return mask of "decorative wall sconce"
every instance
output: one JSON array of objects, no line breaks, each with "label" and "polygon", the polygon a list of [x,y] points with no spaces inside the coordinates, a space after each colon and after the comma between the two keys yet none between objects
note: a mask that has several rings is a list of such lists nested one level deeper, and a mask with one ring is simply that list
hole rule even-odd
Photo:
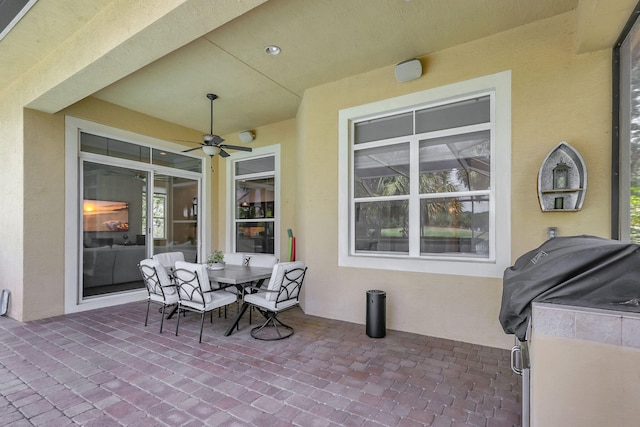
[{"label": "decorative wall sconce", "polygon": [[562,141],[551,150],[542,163],[538,173],[538,196],[542,212],[564,212],[581,210],[587,187],[587,172],[585,164],[579,153],[570,145],[566,141]]}]

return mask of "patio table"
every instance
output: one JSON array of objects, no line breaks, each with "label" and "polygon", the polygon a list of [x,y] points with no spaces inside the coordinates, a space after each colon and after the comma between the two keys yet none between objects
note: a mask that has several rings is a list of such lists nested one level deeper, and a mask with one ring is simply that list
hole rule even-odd
[{"label": "patio table", "polygon": [[[258,288],[262,285],[265,279],[270,279],[272,272],[272,268],[243,266],[239,265],[231,265],[227,264],[224,269],[216,270],[208,270],[209,280],[218,282],[222,288],[233,286],[237,288],[240,295],[242,294],[244,287],[249,285],[253,282],[257,282]],[[235,318],[233,323],[227,330],[224,335],[229,336],[237,325],[248,307],[249,304],[243,303]]]}]

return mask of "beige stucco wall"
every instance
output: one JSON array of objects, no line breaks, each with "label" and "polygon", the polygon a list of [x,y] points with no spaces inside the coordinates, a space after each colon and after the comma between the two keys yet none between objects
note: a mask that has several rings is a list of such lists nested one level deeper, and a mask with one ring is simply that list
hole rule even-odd
[{"label": "beige stucco wall", "polygon": [[[25,171],[23,137],[23,111],[19,106],[0,102],[0,160],[2,167],[0,167],[0,231],[0,258],[0,289],[8,289],[11,293],[9,315],[18,319],[22,318],[23,282],[24,238],[23,234],[24,226],[24,188],[23,183]],[[17,93],[11,93],[17,101],[21,99]]]},{"label": "beige stucco wall", "polygon": [[[421,58],[425,72],[421,78],[407,83],[396,83],[392,66],[308,90],[298,117],[303,167],[298,170],[300,178],[298,219],[304,237],[299,242],[304,259],[311,267],[305,303],[306,313],[360,323],[365,323],[365,293],[367,289],[381,289],[387,292],[387,328],[501,347],[511,347],[512,337],[504,335],[497,319],[502,291],[501,279],[411,273],[370,269],[338,268],[337,263],[338,239],[347,237],[337,235],[338,179],[336,168],[338,153],[338,110],[350,107],[512,69],[512,259],[541,244],[546,239],[546,227],[557,226],[561,235],[588,233],[608,237],[609,231],[611,56],[609,50],[578,56],[574,54],[574,20],[572,14],[566,14]],[[586,163],[590,179],[583,210],[576,213],[541,213],[537,199],[536,183],[538,168],[550,149],[565,139],[581,153]]]},{"label": "beige stucco wall", "polygon": [[27,320],[53,316],[61,314],[63,309],[64,263],[64,246],[66,234],[64,224],[64,153],[64,121],[53,115],[25,109],[24,114],[25,125],[24,138],[25,143],[24,208],[24,252],[25,266],[23,288],[23,317]]}]

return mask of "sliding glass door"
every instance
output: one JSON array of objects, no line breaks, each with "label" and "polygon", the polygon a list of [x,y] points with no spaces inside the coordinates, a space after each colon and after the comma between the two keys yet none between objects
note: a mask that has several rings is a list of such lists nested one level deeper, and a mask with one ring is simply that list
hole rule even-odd
[{"label": "sliding glass door", "polygon": [[80,224],[81,245],[80,260],[82,265],[78,300],[144,289],[138,265],[141,260],[162,252],[183,252],[186,261],[196,262],[199,242],[199,201],[202,167],[202,160],[177,153],[97,135],[80,132],[80,179],[82,220]]},{"label": "sliding glass door", "polygon": [[[137,265],[142,260],[156,253],[171,252],[183,252],[186,261],[196,262],[198,245],[198,208],[199,180],[125,167],[101,164],[85,161],[83,165],[82,236],[82,297],[84,298],[144,288]],[[152,194],[151,199],[146,194]]]},{"label": "sliding glass door", "polygon": [[144,196],[147,190],[148,172],[143,170],[96,163],[85,161],[83,165],[82,236],[82,294],[83,298],[144,288],[137,265],[147,254],[143,230],[145,211],[143,204]]}]

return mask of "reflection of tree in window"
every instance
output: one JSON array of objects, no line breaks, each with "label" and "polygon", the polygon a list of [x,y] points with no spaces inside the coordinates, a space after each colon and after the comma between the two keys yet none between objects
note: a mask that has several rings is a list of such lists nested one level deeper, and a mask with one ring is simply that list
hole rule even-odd
[{"label": "reflection of tree in window", "polygon": [[[152,234],[154,238],[162,239],[166,238],[166,195],[157,193],[153,196],[152,217],[152,221],[153,227]],[[147,214],[146,193],[142,195],[142,234],[146,234],[147,228],[147,220],[146,216]]]},{"label": "reflection of tree in window", "polygon": [[[420,234],[420,253],[481,253],[476,248],[480,238],[487,244],[489,237],[488,202],[491,197],[491,144],[492,136],[490,95],[419,110],[415,114],[405,113],[356,123],[353,150],[353,193],[355,213],[355,250],[360,251],[374,251],[418,254],[416,240],[408,236]],[[488,251],[483,248],[481,256],[488,257]]]},{"label": "reflection of tree in window", "polygon": [[631,112],[630,135],[630,155],[629,159],[630,165],[630,240],[635,243],[640,243],[640,62],[637,52],[632,58],[631,81]]}]

